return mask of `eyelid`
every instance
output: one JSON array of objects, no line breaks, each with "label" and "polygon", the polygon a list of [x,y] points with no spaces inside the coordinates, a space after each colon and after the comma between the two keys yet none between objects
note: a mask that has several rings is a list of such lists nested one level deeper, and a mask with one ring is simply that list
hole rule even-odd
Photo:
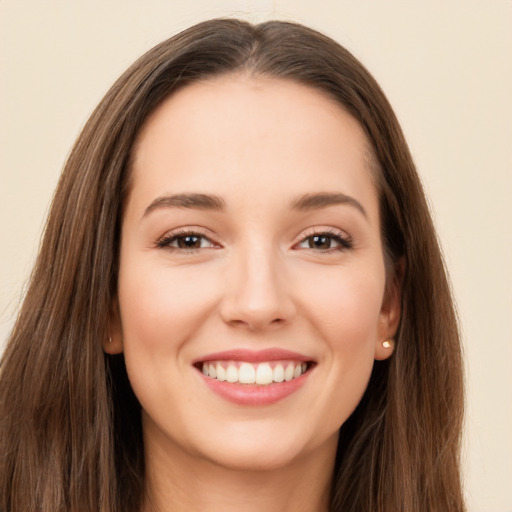
[{"label": "eyelid", "polygon": [[[326,253],[337,252],[351,249],[353,245],[352,238],[345,232],[337,228],[317,226],[309,228],[301,233],[291,248],[297,250],[301,249],[308,250],[318,253]],[[156,248],[165,249],[175,252],[191,253],[206,249],[220,248],[223,246],[215,241],[211,235],[205,233],[205,229],[201,227],[190,226],[173,229],[167,232],[153,243]],[[337,246],[326,249],[312,248],[302,248],[298,246],[305,242],[308,238],[322,235],[333,239],[337,242]],[[183,248],[171,246],[170,244],[181,237],[187,236],[195,236],[205,240],[211,245],[208,247],[197,247]]]},{"label": "eyelid", "polygon": [[[181,227],[167,232],[162,236],[156,240],[154,244],[156,248],[166,249],[175,252],[180,252],[191,253],[199,251],[201,249],[209,249],[222,247],[221,245],[213,240],[212,236],[206,234],[203,228],[197,227]],[[185,237],[186,236],[195,236],[207,240],[211,245],[210,247],[188,248],[187,249],[178,247],[171,246],[170,244],[181,237]]]},{"label": "eyelid", "polygon": [[294,243],[293,248],[297,250],[302,249],[298,246],[306,241],[310,237],[323,235],[331,238],[337,241],[339,245],[338,246],[327,249],[301,248],[303,249],[313,251],[319,253],[324,253],[337,252],[351,249],[353,245],[352,237],[345,232],[337,228],[329,227],[312,227],[301,234],[297,242]]}]

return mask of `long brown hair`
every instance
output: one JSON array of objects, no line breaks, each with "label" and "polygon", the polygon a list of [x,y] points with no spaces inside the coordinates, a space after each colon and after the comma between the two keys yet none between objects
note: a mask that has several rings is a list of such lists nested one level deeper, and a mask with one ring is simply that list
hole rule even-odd
[{"label": "long brown hair", "polygon": [[130,388],[122,356],[106,356],[102,348],[116,296],[120,224],[129,187],[129,158],[134,141],[147,116],[170,94],[191,82],[238,71],[296,81],[329,94],[361,124],[369,141],[378,185],[385,252],[390,262],[404,261],[402,281],[402,318],[392,359],[375,363],[369,386],[359,406],[341,428],[331,501],[331,511],[417,512],[464,511],[459,469],[459,451],[463,403],[462,366],[456,318],[443,262],[422,187],[398,121],[376,81],[348,51],[324,35],[300,25],[273,21],[256,25],[229,19],[201,23],[156,46],[131,66],[113,86],[92,115],[75,144],[56,190],[39,254],[23,304],[2,360],[0,379],[0,510],[13,512],[44,511],[117,512],[140,509],[144,493],[144,453],[139,405]]}]

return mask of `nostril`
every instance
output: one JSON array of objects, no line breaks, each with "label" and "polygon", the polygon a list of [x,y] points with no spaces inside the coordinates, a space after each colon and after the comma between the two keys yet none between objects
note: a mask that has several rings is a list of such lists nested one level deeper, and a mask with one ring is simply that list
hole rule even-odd
[{"label": "nostril", "polygon": [[234,326],[249,326],[249,322],[243,320],[237,319],[232,319],[234,320],[230,320],[229,323],[230,324]]},{"label": "nostril", "polygon": [[276,326],[274,327],[280,326],[286,323],[286,320],[282,318],[276,318],[271,320],[267,323],[262,319],[253,319],[255,318],[246,320],[240,319],[233,319],[226,322],[230,325],[234,327],[245,327],[251,330],[255,330],[260,329],[265,327]]}]

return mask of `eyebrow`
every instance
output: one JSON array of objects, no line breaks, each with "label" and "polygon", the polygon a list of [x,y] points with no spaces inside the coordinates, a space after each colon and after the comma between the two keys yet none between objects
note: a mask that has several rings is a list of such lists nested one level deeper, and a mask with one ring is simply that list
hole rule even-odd
[{"label": "eyebrow", "polygon": [[215,210],[219,211],[224,209],[225,203],[223,199],[217,196],[195,193],[191,193],[187,194],[179,194],[168,196],[157,197],[145,210],[143,216],[144,217],[148,215],[155,210],[162,208],[180,208],[206,210]]},{"label": "eyebrow", "polygon": [[[145,209],[143,217],[147,216],[153,211],[162,208],[178,208],[222,211],[225,207],[225,201],[219,196],[196,193],[189,193],[187,194],[180,194],[158,197]],[[367,214],[364,208],[359,201],[352,197],[341,193],[320,192],[316,193],[305,194],[292,201],[291,205],[291,209],[301,211],[315,210],[337,205],[350,205],[356,208],[367,219]]]},{"label": "eyebrow", "polygon": [[320,192],[322,193],[305,194],[294,200],[291,205],[291,209],[301,211],[315,210],[337,205],[349,205],[355,207],[366,219],[368,218],[367,213],[362,204],[353,197],[340,193]]}]

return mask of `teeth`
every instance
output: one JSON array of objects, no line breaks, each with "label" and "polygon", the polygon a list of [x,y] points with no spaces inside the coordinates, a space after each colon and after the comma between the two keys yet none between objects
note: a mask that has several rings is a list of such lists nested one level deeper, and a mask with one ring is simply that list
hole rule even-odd
[{"label": "teeth", "polygon": [[239,371],[237,367],[233,365],[229,365],[226,371],[226,378],[227,382],[233,383],[239,381]]},{"label": "teeth", "polygon": [[[249,384],[255,383],[256,379],[256,372],[254,368],[251,364],[247,363],[242,363],[239,369],[239,379],[238,379],[240,383]],[[229,366],[228,369],[229,371]],[[259,372],[259,367],[258,370]]]},{"label": "teeth", "polygon": [[273,380],[276,382],[283,382],[285,377],[285,374],[283,366],[281,364],[277,364],[274,369],[273,372]]},{"label": "teeth", "polygon": [[258,365],[256,373],[256,384],[262,385],[269,384],[273,382],[273,371],[268,363],[264,363]]},{"label": "teeth", "polygon": [[221,364],[217,363],[216,368],[216,378],[221,381],[225,381],[226,379],[226,372],[224,368]]},{"label": "teeth", "polygon": [[284,374],[284,378],[286,381],[290,381],[293,379],[294,373],[294,369],[295,369],[294,365],[290,363],[286,368]]},{"label": "teeth", "polygon": [[307,371],[307,363],[296,362],[274,363],[274,367],[268,362],[253,364],[246,362],[237,363],[235,362],[211,362],[202,364],[202,370],[203,374],[220,381],[225,381],[232,383],[266,385],[276,382],[290,381],[299,377]]}]

